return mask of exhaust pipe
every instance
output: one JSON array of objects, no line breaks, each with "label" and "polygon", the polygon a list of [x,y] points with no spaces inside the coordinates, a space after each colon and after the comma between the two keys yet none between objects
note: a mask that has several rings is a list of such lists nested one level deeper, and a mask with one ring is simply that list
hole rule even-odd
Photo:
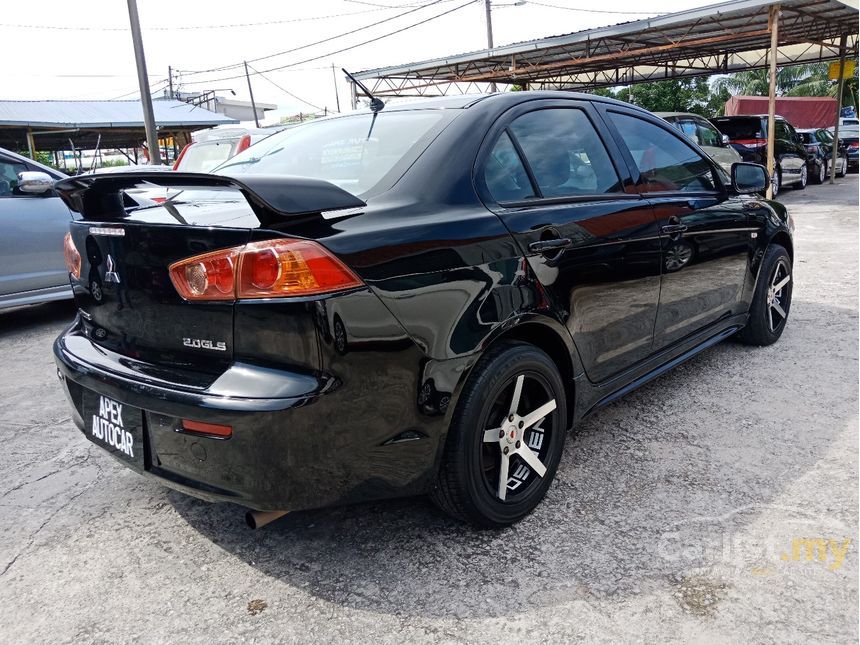
[{"label": "exhaust pipe", "polygon": [[288,513],[288,511],[262,511],[250,510],[246,512],[245,517],[246,524],[252,529],[259,529],[272,522],[282,517]]}]

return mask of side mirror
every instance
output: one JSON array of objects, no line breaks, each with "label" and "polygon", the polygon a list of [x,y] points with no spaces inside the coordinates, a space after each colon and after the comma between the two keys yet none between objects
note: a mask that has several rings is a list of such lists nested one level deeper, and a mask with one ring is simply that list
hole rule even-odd
[{"label": "side mirror", "polygon": [[42,194],[52,189],[55,181],[47,173],[39,171],[25,171],[18,174],[18,190],[23,193],[36,194]]},{"label": "side mirror", "polygon": [[765,191],[768,185],[769,179],[768,173],[764,166],[758,164],[742,162],[737,162],[732,164],[731,171],[732,189],[738,194],[761,193]]},{"label": "side mirror", "polygon": [[724,147],[729,145],[730,141],[729,135],[723,134],[721,136],[721,142]]}]

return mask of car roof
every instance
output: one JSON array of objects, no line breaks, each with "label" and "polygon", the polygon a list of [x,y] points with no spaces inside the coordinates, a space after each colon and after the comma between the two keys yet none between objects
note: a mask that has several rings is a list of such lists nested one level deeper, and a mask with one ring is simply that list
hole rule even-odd
[{"label": "car roof", "polygon": [[706,118],[701,115],[695,113],[687,112],[654,112],[655,115],[665,119],[665,118],[670,117],[696,117],[702,119]]}]

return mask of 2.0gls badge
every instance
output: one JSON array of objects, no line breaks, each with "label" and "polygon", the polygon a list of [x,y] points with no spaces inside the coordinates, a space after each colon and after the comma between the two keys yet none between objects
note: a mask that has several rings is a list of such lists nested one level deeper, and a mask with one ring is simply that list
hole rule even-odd
[{"label": "2.0gls badge", "polygon": [[220,351],[226,351],[226,343],[223,341],[216,341],[201,339],[183,338],[183,345],[187,347],[198,348]]}]

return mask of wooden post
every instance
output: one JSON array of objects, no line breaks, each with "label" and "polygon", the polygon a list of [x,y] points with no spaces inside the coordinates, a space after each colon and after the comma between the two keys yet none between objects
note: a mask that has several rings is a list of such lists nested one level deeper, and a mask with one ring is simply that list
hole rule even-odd
[{"label": "wooden post", "polygon": [[777,175],[774,154],[775,122],[775,109],[778,41],[779,11],[779,4],[770,5],[768,25],[771,36],[769,56],[769,87],[767,145],[767,169],[771,178],[771,183],[766,192],[766,197],[772,200],[774,181]]},{"label": "wooden post", "polygon": [[842,97],[844,89],[844,71],[846,52],[847,38],[847,34],[842,34],[840,41],[840,50],[839,73],[837,99],[836,119],[834,128],[830,168],[830,174],[829,183],[834,185],[835,181],[836,164],[838,160],[838,151],[839,141],[838,137],[839,131],[839,124],[842,106]]}]

